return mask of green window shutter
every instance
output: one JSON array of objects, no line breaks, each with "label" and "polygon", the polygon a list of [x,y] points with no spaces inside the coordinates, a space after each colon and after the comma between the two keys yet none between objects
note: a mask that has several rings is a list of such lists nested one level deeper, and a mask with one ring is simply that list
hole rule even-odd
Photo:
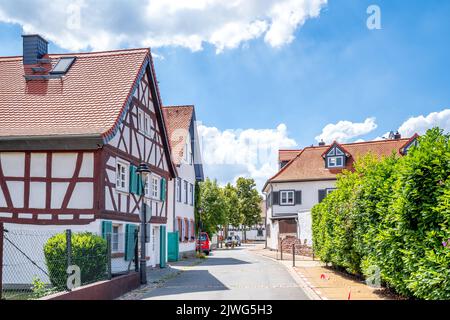
[{"label": "green window shutter", "polygon": [[135,239],[134,235],[137,228],[137,226],[135,225],[130,224],[126,224],[125,241],[125,261],[129,261],[133,260],[134,256],[135,246]]},{"label": "green window shutter", "polygon": [[161,201],[165,201],[166,197],[166,180],[165,178],[161,178],[161,182],[160,199]]},{"label": "green window shutter", "polygon": [[136,194],[138,189],[138,185],[137,180],[138,182],[137,175],[137,171],[136,173],[137,167],[133,165],[130,165],[130,176],[129,181],[130,185],[129,187],[130,193],[132,193]]},{"label": "green window shutter", "polygon": [[107,234],[112,234],[112,222],[110,221],[102,221],[102,236],[105,240],[107,236]]}]

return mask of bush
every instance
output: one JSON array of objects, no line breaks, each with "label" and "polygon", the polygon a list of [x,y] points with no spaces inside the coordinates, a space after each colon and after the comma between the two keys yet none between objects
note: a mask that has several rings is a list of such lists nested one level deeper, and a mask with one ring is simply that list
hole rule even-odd
[{"label": "bush", "polygon": [[354,172],[345,172],[338,176],[337,189],[312,209],[313,229],[313,241],[315,253],[324,261],[345,269],[350,273],[368,276],[375,266],[380,271],[381,281],[403,295],[424,299],[450,299],[450,248],[446,241],[450,238],[450,136],[435,128],[419,139],[419,146],[411,148],[406,157],[391,156],[379,160],[369,154],[356,162]]},{"label": "bush", "polygon": [[[87,232],[82,233],[74,233],[71,238],[72,246],[72,252],[71,263],[80,267],[81,275],[81,283],[85,284],[105,279],[107,272],[107,243],[103,238],[94,234]],[[53,286],[61,290],[66,288],[67,276],[66,271],[68,266],[67,261],[66,234],[60,233],[50,238],[44,246],[44,253],[51,283]]]}]

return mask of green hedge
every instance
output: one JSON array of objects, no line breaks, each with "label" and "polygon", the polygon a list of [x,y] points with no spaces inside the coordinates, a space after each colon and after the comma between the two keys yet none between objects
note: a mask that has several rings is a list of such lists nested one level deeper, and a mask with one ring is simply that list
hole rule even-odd
[{"label": "green hedge", "polygon": [[399,157],[394,154],[381,160],[370,154],[356,161],[354,173],[347,171],[338,176],[337,189],[312,209],[313,229],[313,242],[315,253],[325,262],[330,262],[335,266],[343,268],[353,274],[369,276],[374,267],[379,268],[382,282],[387,286],[406,296],[424,299],[450,299],[450,136],[443,134],[442,130],[436,128],[429,131],[419,139],[419,146],[411,148],[407,156]]},{"label": "green hedge", "polygon": [[[72,264],[80,267],[81,273],[81,280],[82,284],[92,283],[93,282],[106,279],[107,271],[107,245],[106,240],[99,236],[88,232],[81,233],[73,233],[71,238],[72,246],[72,256],[71,260]],[[66,288],[67,276],[66,272],[67,268],[67,262],[66,233],[60,233],[50,238],[44,246],[44,254],[50,278],[51,284],[58,289],[62,289]]]}]

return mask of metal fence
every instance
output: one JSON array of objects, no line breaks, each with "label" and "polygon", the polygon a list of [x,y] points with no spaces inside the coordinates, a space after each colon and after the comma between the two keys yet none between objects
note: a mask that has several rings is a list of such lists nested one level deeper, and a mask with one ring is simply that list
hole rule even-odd
[{"label": "metal fence", "polygon": [[[138,253],[138,233],[136,232],[133,238],[126,243],[124,234],[101,234],[54,230],[35,230],[3,229],[0,223],[0,269],[1,299],[14,300],[22,300],[37,299],[54,293],[67,291],[79,286],[110,279],[116,276],[138,271],[137,257]],[[133,250],[132,254],[124,254],[125,245],[129,250]]]}]

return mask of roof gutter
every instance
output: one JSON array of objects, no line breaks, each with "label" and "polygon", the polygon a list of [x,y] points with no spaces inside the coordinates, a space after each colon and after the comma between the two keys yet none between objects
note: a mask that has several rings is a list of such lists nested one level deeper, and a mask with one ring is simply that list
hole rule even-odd
[{"label": "roof gutter", "polygon": [[64,151],[67,150],[95,150],[100,149],[104,145],[102,136],[99,134],[86,134],[84,135],[70,135],[58,136],[54,135],[32,136],[6,136],[0,137],[0,151],[41,151],[60,150]]}]

